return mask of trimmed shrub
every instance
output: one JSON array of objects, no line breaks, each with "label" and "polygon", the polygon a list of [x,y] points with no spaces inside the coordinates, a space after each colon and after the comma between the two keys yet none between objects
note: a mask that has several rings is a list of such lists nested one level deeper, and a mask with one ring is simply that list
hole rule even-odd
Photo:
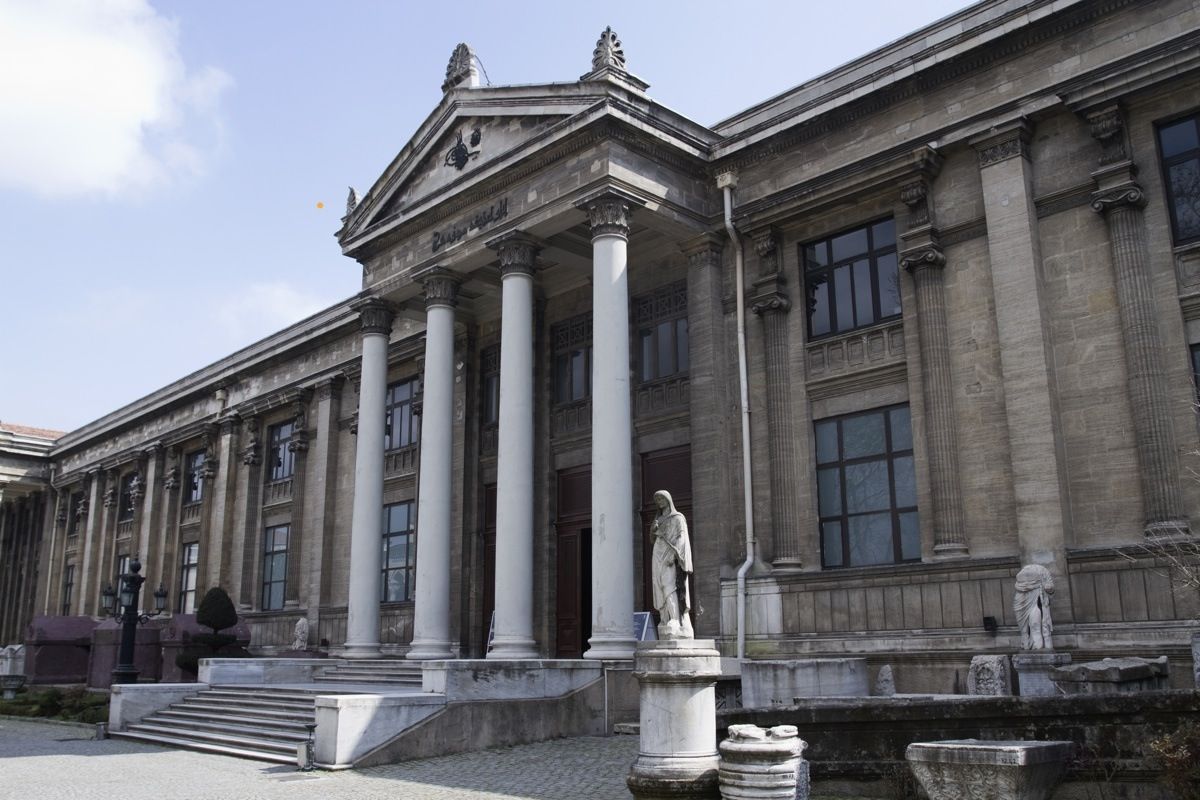
[{"label": "trimmed shrub", "polygon": [[236,609],[229,596],[225,590],[218,586],[208,590],[202,599],[197,611],[196,618],[197,623],[212,629],[214,635],[225,629],[234,627],[238,620]]}]

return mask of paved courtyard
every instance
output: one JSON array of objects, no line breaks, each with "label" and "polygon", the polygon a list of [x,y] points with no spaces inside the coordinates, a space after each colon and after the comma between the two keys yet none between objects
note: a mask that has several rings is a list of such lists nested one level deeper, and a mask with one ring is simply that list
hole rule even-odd
[{"label": "paved courtyard", "polygon": [[578,738],[351,771],[302,773],[290,767],[114,740],[95,741],[86,728],[0,718],[0,800],[42,798],[54,800],[258,800],[324,800],[384,798],[391,800],[485,800],[507,798],[538,800],[582,798],[589,800],[630,800],[623,779],[636,755],[637,737]]}]

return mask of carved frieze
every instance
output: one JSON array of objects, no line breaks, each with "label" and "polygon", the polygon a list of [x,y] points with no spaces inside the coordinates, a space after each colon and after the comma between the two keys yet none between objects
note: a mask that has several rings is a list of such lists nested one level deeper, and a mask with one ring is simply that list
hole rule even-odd
[{"label": "carved frieze", "polygon": [[437,306],[448,306],[453,307],[457,305],[460,280],[458,276],[446,270],[437,269],[429,273],[423,281],[426,308]]},{"label": "carved frieze", "polygon": [[688,269],[698,268],[703,266],[714,267],[720,267],[724,245],[724,240],[712,234],[707,234],[689,242],[681,248],[686,258]]},{"label": "carved frieze", "polygon": [[1005,130],[992,135],[978,138],[971,142],[977,152],[980,169],[1017,157],[1029,158],[1028,146],[1030,137],[1030,128],[1022,121]]}]

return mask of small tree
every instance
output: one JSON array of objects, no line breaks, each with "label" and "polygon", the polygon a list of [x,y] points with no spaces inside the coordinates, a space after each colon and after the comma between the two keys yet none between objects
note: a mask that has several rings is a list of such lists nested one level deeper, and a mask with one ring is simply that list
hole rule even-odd
[{"label": "small tree", "polygon": [[233,627],[237,624],[238,616],[234,605],[226,591],[218,586],[208,590],[202,599],[198,608],[196,616],[197,623],[210,628],[215,636],[222,630]]}]

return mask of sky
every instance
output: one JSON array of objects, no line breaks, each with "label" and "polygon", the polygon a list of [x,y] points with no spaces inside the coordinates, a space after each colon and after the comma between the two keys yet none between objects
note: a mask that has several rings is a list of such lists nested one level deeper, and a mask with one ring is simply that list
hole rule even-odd
[{"label": "sky", "polygon": [[651,97],[703,124],[711,124],[967,6],[962,0],[848,0],[823,4],[805,0],[548,2],[423,2],[334,0],[0,0],[0,421],[61,430],[73,430],[360,290],[361,268],[340,253],[335,238],[349,185],[364,193],[438,103],[446,65],[457,42],[471,43],[493,85],[571,81],[589,70],[592,48],[606,25],[622,39],[629,70],[650,83]]}]

